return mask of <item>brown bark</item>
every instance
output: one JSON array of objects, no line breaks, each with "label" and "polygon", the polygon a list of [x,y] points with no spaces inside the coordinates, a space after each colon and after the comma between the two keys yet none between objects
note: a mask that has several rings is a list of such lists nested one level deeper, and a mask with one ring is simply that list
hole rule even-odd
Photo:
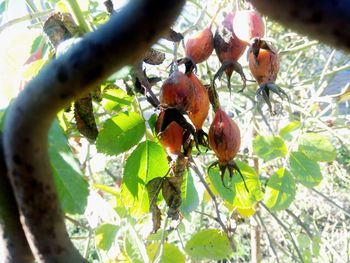
[{"label": "brown bark", "polygon": [[0,247],[0,251],[2,251],[2,257],[0,257],[0,261],[4,263],[10,263],[23,262],[21,263],[33,262],[34,258],[30,249],[22,228],[19,217],[19,214],[15,198],[11,188],[10,182],[7,176],[7,171],[4,159],[2,141],[2,134],[0,131],[0,234],[1,240]]},{"label": "brown bark", "polygon": [[42,262],[86,262],[74,247],[66,231],[53,179],[49,161],[47,136],[50,125],[56,113],[71,101],[87,93],[104,79],[121,67],[127,64],[132,64],[139,60],[151,45],[171,24],[178,14],[184,1],[172,0],[166,1],[158,0],[136,1],[131,1],[121,12],[111,18],[109,22],[94,32],[86,35],[83,40],[66,53],[49,64],[31,81],[10,107],[5,121],[4,134],[4,145],[5,157],[10,179],[17,201],[25,234],[37,261]]}]

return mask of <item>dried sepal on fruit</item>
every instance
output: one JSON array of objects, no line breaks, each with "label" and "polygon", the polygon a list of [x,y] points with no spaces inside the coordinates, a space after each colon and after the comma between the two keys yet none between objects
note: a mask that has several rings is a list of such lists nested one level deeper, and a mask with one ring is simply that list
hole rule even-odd
[{"label": "dried sepal on fruit", "polygon": [[262,97],[268,105],[270,112],[272,112],[272,106],[269,97],[269,93],[270,91],[277,94],[282,100],[284,95],[288,100],[288,95],[278,86],[275,83],[279,70],[279,59],[278,54],[275,48],[269,43],[259,38],[253,38],[251,42],[251,46],[248,52],[249,63],[249,67],[252,74],[257,81],[259,85],[259,89],[257,91],[257,95]]},{"label": "dried sepal on fruit", "polygon": [[214,48],[217,55],[222,65],[215,75],[214,78],[214,84],[216,79],[221,77],[224,71],[227,77],[229,91],[230,89],[230,82],[231,76],[233,71],[237,72],[241,77],[243,82],[243,86],[242,91],[246,85],[246,78],[241,65],[238,62],[239,59],[243,54],[247,45],[237,37],[233,31],[232,25],[232,21],[235,14],[234,12],[229,12],[225,17],[220,28],[218,28],[215,34],[214,39]]},{"label": "dried sepal on fruit", "polygon": [[219,165],[220,170],[221,174],[221,179],[224,185],[224,175],[226,170],[228,170],[231,179],[234,171],[237,171],[240,175],[244,183],[247,190],[248,191],[244,178],[236,164],[233,159],[239,151],[241,142],[240,134],[240,130],[238,126],[223,110],[219,108],[216,112],[214,119],[210,127],[209,132],[209,144],[211,148],[214,152],[218,159],[218,160],[209,166],[208,169],[209,170],[214,166]]}]

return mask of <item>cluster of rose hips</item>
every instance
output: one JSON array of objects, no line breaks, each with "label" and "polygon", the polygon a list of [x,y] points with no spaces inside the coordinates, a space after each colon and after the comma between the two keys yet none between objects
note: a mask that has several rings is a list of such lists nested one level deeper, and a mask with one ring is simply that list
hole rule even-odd
[{"label": "cluster of rose hips", "polygon": [[[279,94],[284,92],[274,84],[279,68],[278,56],[274,48],[263,39],[265,32],[265,27],[263,19],[256,11],[250,10],[243,11],[231,12],[227,14],[214,35],[211,30],[211,24],[187,40],[185,46],[186,57],[179,60],[178,64],[186,64],[186,70],[183,74],[177,67],[162,85],[159,98],[161,111],[157,121],[156,128],[160,142],[169,154],[175,156],[188,152],[185,148],[191,145],[188,141],[194,141],[197,147],[201,145],[212,149],[219,160],[208,167],[219,165],[222,180],[227,169],[231,178],[234,170],[238,171],[244,181],[242,174],[233,159],[239,150],[241,141],[239,126],[221,109],[218,96],[215,90],[215,82],[225,71],[230,91],[230,79],[234,70],[241,76],[243,83],[242,92],[246,85],[246,79],[242,67],[238,62],[248,45],[249,69],[259,85],[258,94],[262,95],[271,110],[271,105],[269,101],[269,91]],[[206,88],[193,72],[198,64],[208,59],[214,49],[222,65],[215,75],[211,84]],[[210,126],[208,135],[202,130],[203,124],[207,117],[210,102],[215,113],[214,119]],[[188,115],[190,122],[183,116]]]}]

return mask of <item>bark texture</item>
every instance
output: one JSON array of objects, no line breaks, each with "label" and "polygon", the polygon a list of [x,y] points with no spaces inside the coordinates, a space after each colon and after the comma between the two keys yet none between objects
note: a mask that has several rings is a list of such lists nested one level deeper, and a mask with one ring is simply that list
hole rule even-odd
[{"label": "bark texture", "polygon": [[10,182],[7,176],[7,169],[4,160],[2,140],[2,134],[0,131],[0,238],[0,252],[1,250],[0,262],[7,263],[14,263],[18,262],[25,263],[34,261],[34,258],[30,249],[22,228],[19,217],[19,214],[15,198],[11,188]]},{"label": "bark texture", "polygon": [[135,0],[116,15],[111,17],[110,21],[94,32],[86,35],[83,40],[66,53],[46,66],[27,86],[10,107],[6,117],[3,137],[6,164],[21,216],[21,222],[27,239],[37,261],[42,262],[86,262],[74,247],[66,230],[53,179],[49,161],[47,136],[50,125],[56,113],[75,99],[85,95],[104,79],[121,67],[127,64],[132,64],[141,59],[143,55],[164,31],[168,29],[180,11],[184,1],[174,0],[165,1],[159,0]]},{"label": "bark texture", "polygon": [[310,37],[315,38],[325,43],[350,52],[350,1],[342,0],[249,0],[261,13],[273,19],[290,28]]}]

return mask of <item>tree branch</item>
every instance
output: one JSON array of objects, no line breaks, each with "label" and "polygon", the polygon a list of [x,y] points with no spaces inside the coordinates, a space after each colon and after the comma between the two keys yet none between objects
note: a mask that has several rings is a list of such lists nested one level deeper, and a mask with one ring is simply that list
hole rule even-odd
[{"label": "tree branch", "polygon": [[311,37],[319,40],[325,43],[350,52],[350,32],[348,29],[350,26],[350,2],[348,1],[320,0],[249,0],[259,11],[273,19],[290,28]]},{"label": "tree branch", "polygon": [[178,14],[184,2],[175,0],[167,1],[158,0],[136,1],[131,1],[121,12],[111,18],[109,22],[102,26],[96,31],[86,35],[83,40],[66,53],[50,63],[30,82],[10,107],[6,117],[4,131],[4,147],[6,162],[20,212],[25,234],[37,261],[42,262],[86,262],[74,247],[65,228],[64,222],[53,179],[48,154],[48,147],[47,136],[50,125],[56,113],[71,101],[86,94],[99,83],[118,69],[125,65],[134,63],[140,59],[144,53],[171,24]]},{"label": "tree branch", "polygon": [[0,248],[3,253],[2,257],[0,257],[0,261],[6,263],[10,263],[21,262],[25,263],[34,261],[34,258],[30,249],[28,243],[26,239],[19,219],[19,214],[16,202],[9,180],[7,176],[7,171],[6,166],[4,160],[2,142],[2,134],[0,131],[0,238],[1,248]]}]

